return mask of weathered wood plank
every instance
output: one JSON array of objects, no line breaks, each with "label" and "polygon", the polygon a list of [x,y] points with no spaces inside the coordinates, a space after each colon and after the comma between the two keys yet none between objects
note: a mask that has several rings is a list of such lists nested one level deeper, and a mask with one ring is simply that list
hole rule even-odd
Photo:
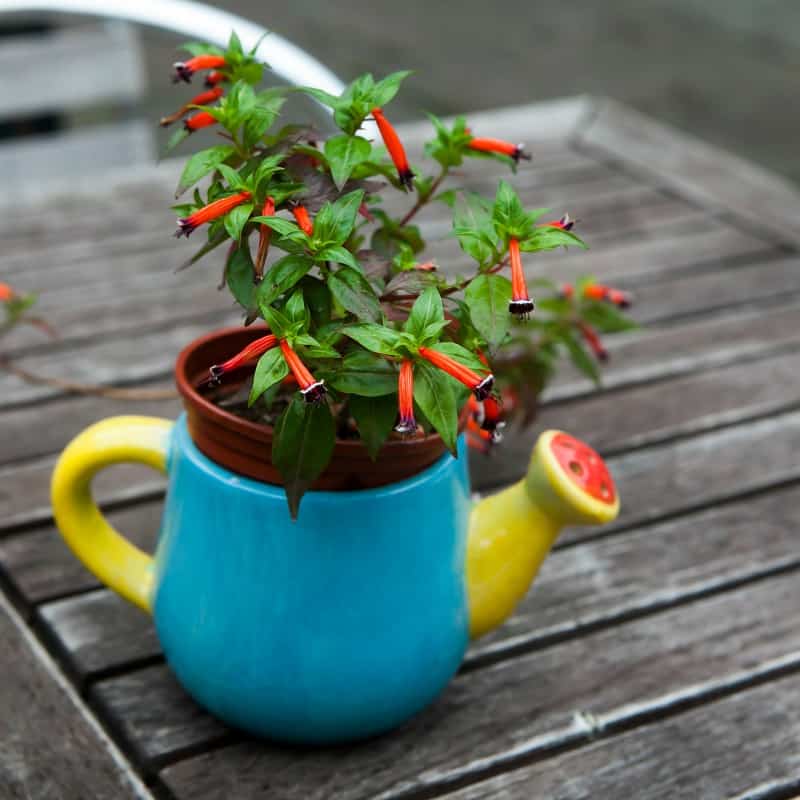
[{"label": "weathered wood plank", "polygon": [[[593,732],[588,720],[613,718],[617,726],[625,719],[641,717],[645,709],[671,707],[692,697],[696,703],[724,686],[737,683],[783,659],[800,666],[798,622],[791,610],[800,598],[793,576],[617,627],[458,677],[435,705],[395,733],[358,746],[304,751],[248,742],[191,759],[166,769],[162,776],[175,795],[196,800],[224,796],[245,796],[263,790],[284,798],[340,798],[393,797],[424,788],[428,792],[448,780],[543,753],[558,742],[585,742]],[[149,741],[150,728],[141,712],[128,726],[128,735],[137,741]],[[115,698],[110,681],[96,688],[113,707]],[[138,708],[152,708],[152,703],[139,703]],[[775,608],[787,610],[773,615]]]},{"label": "weathered wood plank", "polygon": [[[76,682],[82,687],[89,673],[100,673],[147,659],[161,652],[151,617],[114,594],[90,592],[81,595],[47,604],[40,609],[37,623],[50,634],[47,640],[58,654],[62,655]],[[97,646],[102,641],[102,647]]]},{"label": "weathered wood plank", "polygon": [[6,88],[0,114],[2,120],[24,117],[43,112],[69,112],[103,103],[128,103],[138,100],[145,93],[146,81],[137,32],[134,27],[119,22],[55,30],[46,34],[5,37],[0,48],[0,74],[14,77],[13,83]]},{"label": "weathered wood plank", "polygon": [[[800,731],[797,727],[799,679],[794,675],[666,720],[659,720],[624,734],[483,782],[445,796],[451,800],[512,800],[545,797],[561,800],[577,800],[589,797],[599,800],[632,797],[642,800],[690,800],[727,797],[748,800],[795,797],[800,769]],[[617,720],[601,716],[593,722],[598,726],[611,726]]]},{"label": "weathered wood plank", "polygon": [[152,129],[144,121],[129,121],[86,128],[80,128],[59,133],[35,136],[0,144],[0,168],[8,187],[13,187],[13,192],[8,192],[19,202],[25,202],[26,198],[44,192],[53,175],[68,176],[100,175],[116,166],[138,162],[149,163],[154,159],[155,145]]},{"label": "weathered wood plank", "polygon": [[54,800],[69,797],[103,800],[107,798],[151,798],[150,794],[133,772],[125,759],[93,719],[82,702],[62,678],[50,658],[26,629],[4,597],[0,593],[0,650],[3,654],[3,676],[0,682],[0,742],[0,790],[4,797]]},{"label": "weathered wood plank", "polygon": [[496,470],[500,470],[502,480],[521,476],[527,468],[531,450],[541,430],[549,428],[563,429],[590,442],[604,454],[665,442],[674,437],[691,435],[785,411],[800,404],[800,376],[795,352],[788,352],[743,365],[736,364],[697,373],[665,383],[646,384],[630,388],[612,398],[604,394],[589,396],[573,403],[552,403],[543,407],[533,426],[508,430],[502,444],[487,456],[475,456],[471,461],[473,479],[479,483],[498,479]]},{"label": "weathered wood plank", "polygon": [[[111,274],[112,267],[122,274],[142,274],[144,270],[159,273],[179,264],[200,246],[176,241],[170,238],[175,229],[173,212],[169,208],[172,196],[171,190],[166,190],[160,198],[151,197],[145,200],[147,210],[136,206],[119,209],[120,219],[115,219],[114,206],[108,211],[100,211],[105,235],[99,236],[93,226],[84,232],[79,225],[70,232],[68,241],[52,241],[45,238],[42,244],[30,244],[26,239],[15,245],[4,242],[4,252],[0,259],[0,267],[8,280],[25,278],[31,270],[31,263],[40,264],[52,281],[65,286],[76,286],[87,283],[87,278]],[[554,185],[542,191],[537,190],[523,191],[522,195],[528,202],[552,202],[554,206],[578,201],[589,211],[608,206],[618,195],[623,202],[628,192],[641,197],[642,186],[625,175],[603,172],[606,180],[597,180],[598,167],[588,170],[575,171],[574,179],[563,184],[553,175]],[[420,226],[430,226],[430,237],[449,235],[451,213],[444,204],[435,204],[419,218]],[[410,205],[410,200],[399,201],[385,204],[387,211],[394,210],[400,213]],[[143,254],[149,254],[148,261],[134,268],[134,264],[119,260],[142,258]],[[82,204],[83,196],[76,196],[69,201],[74,204]],[[577,179],[585,173],[588,178],[584,183]]]},{"label": "weathered wood plank", "polygon": [[[795,325],[796,313],[794,305],[765,309],[744,309],[707,320],[690,320],[680,326],[650,327],[633,334],[607,337],[605,343],[611,359],[602,374],[602,389],[609,390],[668,378],[734,363],[746,364],[768,354],[789,350],[797,341]],[[564,365],[557,377],[544,393],[543,400],[547,403],[559,402],[597,391],[595,385],[569,365]]]},{"label": "weathered wood plank", "polygon": [[[729,259],[751,259],[779,252],[770,245],[750,235],[725,226],[714,225],[713,230],[703,226],[694,231],[644,240],[624,239],[587,252],[571,250],[566,253],[559,251],[539,253],[525,260],[525,271],[531,277],[546,276],[558,281],[570,282],[583,275],[591,274],[612,282],[624,281],[627,286],[634,287],[646,282],[719,269],[721,264]],[[431,249],[446,267],[443,271],[447,273],[462,271],[468,262],[455,242],[442,242]]]},{"label": "weathered wood plank", "polygon": [[[201,318],[193,317],[171,325],[167,321],[135,334],[124,331],[120,338],[105,336],[92,343],[67,345],[64,349],[33,355],[25,359],[24,366],[28,371],[47,376],[60,377],[83,383],[114,385],[136,383],[170,375],[179,351],[194,339],[211,330],[229,325],[242,324],[239,312],[230,307],[221,309]],[[4,372],[0,377],[0,407],[38,401],[58,396],[64,392],[49,386],[31,384]]]},{"label": "weathered wood plank", "polygon": [[[96,683],[89,690],[89,699],[102,716],[112,721],[119,728],[123,738],[143,769],[153,771],[153,763],[169,753],[197,746],[200,742],[206,748],[239,738],[237,734],[197,705],[184,691],[170,671],[163,664],[133,671],[128,674]],[[149,705],[148,710],[141,706],[142,699]]]},{"label": "weathered wood plank", "polygon": [[[505,657],[519,649],[529,650],[560,639],[577,637],[590,629],[680,603],[691,597],[718,590],[769,572],[800,564],[796,551],[796,522],[800,520],[800,511],[794,510],[800,490],[794,486],[751,500],[732,504],[614,536],[556,550],[545,564],[532,592],[521,604],[514,616],[502,628],[474,644],[467,659],[473,664]],[[67,665],[80,682],[130,661],[150,660],[160,652],[149,619],[104,590],[45,604],[39,607],[39,616],[52,641],[58,642]]]},{"label": "weathered wood plank", "polygon": [[[22,601],[29,607],[47,600],[96,588],[99,584],[93,574],[89,572],[67,547],[55,527],[49,526],[42,529],[0,539],[0,567]],[[136,545],[151,553],[154,549],[161,520],[162,504],[160,499],[107,513],[112,525]]]},{"label": "weathered wood plank", "polygon": [[[739,497],[781,483],[800,480],[796,457],[800,444],[800,412],[762,422],[608,459],[624,500],[621,520],[606,531],[650,522]],[[557,553],[546,563],[535,590],[521,603],[514,615],[503,627],[478,642],[471,651],[470,659],[496,658],[506,652],[581,631],[582,627],[633,612],[630,603],[622,611],[616,599],[610,606],[597,597],[595,563],[612,561],[602,548],[588,557],[585,550],[568,546],[597,535],[594,529],[573,528],[564,533],[556,545]],[[119,663],[114,637],[108,638],[102,626],[92,628],[92,619],[80,620],[102,607],[105,618],[115,620],[112,627],[132,632],[149,646],[131,653],[130,658],[147,659],[158,653],[154,640],[145,639],[152,623],[132,607],[122,604],[106,590],[94,593],[92,601],[63,600],[54,618],[45,604],[40,611],[55,640],[61,640],[73,673],[83,678]],[[98,584],[62,544],[55,530],[50,528],[0,540],[0,564],[27,604],[39,603],[58,594],[85,590]],[[111,519],[140,545],[150,549],[162,505],[156,501],[114,514]],[[693,566],[694,552],[689,546],[678,549],[669,562],[670,569],[690,575],[687,581],[678,576],[673,595],[661,600],[645,600],[643,604],[673,602],[675,598],[700,591],[694,576],[685,572]],[[586,596],[589,607],[581,607],[580,624],[575,625],[570,604],[550,601],[548,587],[556,587],[556,599],[563,593],[561,587],[570,587],[574,597]],[[716,517],[713,511],[703,511],[701,516],[679,518],[675,531],[701,529]],[[621,576],[629,566],[625,556],[629,533],[619,539],[614,553],[622,554],[620,564],[608,571]],[[752,501],[759,509],[790,495],[765,495]],[[80,631],[93,630],[93,638],[82,634],[76,644],[70,631],[73,627]],[[68,629],[62,632],[60,619],[68,619]],[[739,567],[745,570],[749,555],[745,554]],[[757,552],[761,547],[757,538],[752,544]],[[739,506],[732,511],[721,513],[737,515]]]},{"label": "weathered wood plank", "polygon": [[[609,341],[612,360],[604,379],[606,386],[618,388],[701,371],[786,349],[800,339],[800,305],[768,313],[738,314],[734,316],[657,331],[631,338],[620,337]],[[12,467],[0,467],[0,530],[50,520],[48,489],[54,458],[45,458]],[[97,496],[103,503],[150,494],[164,483],[150,473],[138,473],[143,476],[140,484],[121,469],[116,475],[106,474],[98,477]],[[520,462],[499,460],[488,464],[475,460],[475,485],[480,488],[511,482],[520,476]],[[564,377],[546,395],[550,403],[591,393],[592,386],[565,370]],[[62,443],[79,429],[70,425],[63,434]],[[164,372],[173,357],[161,353]],[[53,412],[54,427],[57,415]]]},{"label": "weathered wood plank", "polygon": [[[113,383],[147,379],[168,372],[174,356],[182,345],[215,324],[236,323],[240,317],[232,307],[228,312],[212,312],[201,327],[198,321],[179,320],[167,334],[159,330],[143,332],[132,339],[122,332],[119,339],[105,338],[88,346],[67,345],[62,349],[31,357],[25,362],[28,369],[56,375],[66,362],[71,365],[71,378],[88,382]],[[593,255],[591,259],[576,260],[574,256],[564,256],[555,270],[546,265],[555,265],[549,254],[543,254],[545,269],[564,281],[590,271],[604,279],[613,280],[621,270],[619,263],[625,262],[627,275],[663,274],[669,271],[668,264],[679,265],[682,259],[694,269],[718,267],[726,254],[742,258],[765,252],[758,241],[725,228],[694,235],[687,234],[681,238],[685,247],[695,247],[694,254],[688,250],[675,251],[677,244],[671,237],[611,246]],[[28,385],[12,377],[0,375],[0,390],[5,404],[26,402],[52,396],[57,392],[49,387]],[[702,263],[712,251],[715,255],[710,262]],[[124,360],[120,355],[124,344]]]},{"label": "weathered wood plank", "polygon": [[800,192],[786,180],[755,164],[651,119],[612,100],[596,100],[595,111],[576,135],[575,141],[592,153],[608,153],[637,169],[642,176],[672,186],[676,191],[708,208],[732,211],[743,221],[770,233],[777,241],[800,243]]},{"label": "weathered wood plank", "polygon": [[[145,401],[141,400],[117,400],[95,396],[66,396],[47,403],[45,413],[40,405],[21,405],[4,411],[0,416],[0,463],[29,460],[59,452],[70,439],[89,425],[108,416],[131,414],[158,416],[175,419],[182,408],[179,399]],[[171,378],[152,384],[137,384],[138,388],[145,388],[170,390],[175,384]],[[41,425],[43,412],[47,417],[47,425]]]},{"label": "weathered wood plank", "polygon": [[781,299],[785,301],[800,292],[800,258],[793,256],[774,260],[759,260],[754,263],[705,274],[685,276],[640,286],[636,293],[635,304],[629,311],[630,315],[642,324],[651,324],[668,320],[672,322],[681,317],[712,314],[719,310],[739,306],[755,306],[765,300]]}]

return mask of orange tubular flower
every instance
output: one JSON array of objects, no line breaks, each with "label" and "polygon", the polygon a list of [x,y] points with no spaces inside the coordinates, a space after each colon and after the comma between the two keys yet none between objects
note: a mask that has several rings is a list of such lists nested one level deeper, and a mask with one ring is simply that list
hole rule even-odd
[{"label": "orange tubular flower", "polygon": [[214,384],[218,384],[222,376],[240,366],[258,358],[266,352],[278,345],[278,338],[271,333],[252,342],[235,355],[219,365],[212,365],[209,370],[210,376],[208,383]]},{"label": "orange tubular flower", "polygon": [[297,382],[304,399],[307,403],[320,402],[326,394],[326,389],[322,380],[316,380],[297,354],[286,340],[280,340],[280,347],[285,360]]},{"label": "orange tubular flower", "polygon": [[417,432],[417,423],[414,416],[413,405],[413,362],[409,359],[405,359],[401,365],[398,382],[398,401],[399,419],[394,430],[403,435],[411,435]]},{"label": "orange tubular flower", "polygon": [[188,237],[199,225],[210,222],[224,215],[237,206],[245,202],[251,198],[251,193],[245,191],[219,199],[194,212],[187,217],[178,220],[178,229],[175,234],[177,238],[183,235]]},{"label": "orange tubular flower", "polygon": [[524,145],[520,144],[516,145],[510,142],[493,138],[473,138],[469,143],[469,148],[477,151],[501,154],[511,158],[518,163],[520,159],[531,160],[531,156],[524,151]]},{"label": "orange tubular flower", "polygon": [[13,299],[15,295],[14,290],[8,284],[0,282],[0,302],[7,302]]},{"label": "orange tubular flower", "polygon": [[571,218],[569,214],[564,214],[559,220],[555,220],[544,223],[539,227],[553,227],[568,231],[571,231],[577,221]]},{"label": "orange tubular flower", "polygon": [[578,327],[584,339],[598,360],[605,361],[608,359],[608,354],[596,332],[586,323],[580,322]]},{"label": "orange tubular flower", "polygon": [[206,87],[211,88],[215,86],[226,79],[226,77],[223,73],[216,70],[213,70],[207,74],[205,78],[204,83]]},{"label": "orange tubular flower", "polygon": [[192,111],[192,106],[197,105],[208,105],[212,103],[223,95],[224,91],[221,87],[216,87],[203,92],[197,95],[177,111],[172,114],[162,117],[159,123],[161,127],[166,127],[175,122],[186,114]]},{"label": "orange tubular flower", "polygon": [[509,253],[511,266],[512,286],[512,299],[509,304],[509,312],[525,320],[534,308],[534,303],[529,298],[522,265],[519,241],[513,238],[509,242]]},{"label": "orange tubular flower", "polygon": [[203,128],[216,124],[217,120],[209,112],[201,111],[184,120],[184,127],[187,132],[191,133]]},{"label": "orange tubular flower", "polygon": [[[271,229],[267,226],[261,223],[259,233],[259,242],[257,254],[254,266],[255,275],[257,280],[261,280],[269,247],[271,234]],[[273,216],[275,211],[274,197],[267,197],[261,212],[262,216]]]},{"label": "orange tubular flower", "polygon": [[311,236],[313,232],[313,224],[306,207],[298,204],[292,207],[292,213],[297,223],[307,236]]},{"label": "orange tubular flower", "polygon": [[[600,284],[590,284],[583,289],[583,298],[599,301],[604,301],[612,303],[621,308],[628,308],[632,302],[632,298],[631,293]],[[566,284],[561,287],[560,294],[566,299],[570,299],[574,297],[574,287],[570,284]]]},{"label": "orange tubular flower", "polygon": [[380,108],[373,108],[372,115],[378,127],[385,145],[397,171],[400,183],[407,189],[412,188],[414,175],[410,168],[402,143],[394,128],[384,115]]},{"label": "orange tubular flower", "polygon": [[218,55],[199,55],[189,59],[184,62],[176,62],[172,65],[175,71],[172,82],[176,83],[182,81],[189,83],[194,73],[201,70],[210,69],[218,69],[226,66],[225,57]]},{"label": "orange tubular flower", "polygon": [[494,376],[490,373],[484,377],[482,377],[469,368],[461,364],[446,354],[421,346],[418,351],[420,356],[428,361],[436,367],[444,371],[471,389],[476,399],[482,402],[490,395],[494,381]]}]

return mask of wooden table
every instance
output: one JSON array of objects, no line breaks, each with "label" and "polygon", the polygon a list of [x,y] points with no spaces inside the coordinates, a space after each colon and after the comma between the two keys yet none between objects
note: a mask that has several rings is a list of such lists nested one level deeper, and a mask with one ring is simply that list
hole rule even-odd
[{"label": "wooden table", "polygon": [[[800,196],[774,176],[606,101],[579,99],[472,115],[472,129],[528,143],[536,158],[513,179],[527,204],[572,212],[593,249],[587,254],[555,253],[528,260],[531,269],[566,281],[586,272],[635,292],[642,331],[608,340],[611,358],[600,393],[567,369],[548,393],[536,429],[515,432],[494,458],[474,460],[475,488],[486,491],[520,476],[538,429],[560,426],[588,440],[607,456],[623,497],[622,516],[605,530],[567,531],[513,620],[472,648],[461,673],[437,703],[402,729],[372,742],[326,750],[296,750],[251,741],[208,716],[181,691],[163,661],[150,619],[100,586],[65,549],[52,524],[47,488],[56,453],[86,424],[108,415],[133,412],[174,416],[177,401],[125,403],[63,394],[0,376],[0,574],[4,595],[0,600],[0,797],[22,797],[295,798],[679,798],[787,798],[800,791],[800,374],[796,353],[800,340]],[[176,276],[172,270],[187,250],[170,238],[172,218],[167,208],[177,168],[168,164],[28,199],[6,198],[0,221],[0,276],[22,289],[41,288],[41,307],[63,335],[56,345],[26,331],[8,344],[26,367],[52,375],[124,385],[167,386],[176,351],[193,337],[236,316],[214,288],[218,268],[209,264]],[[153,547],[160,516],[162,481],[152,473],[119,467],[97,481],[96,490],[115,524],[143,547]],[[471,183],[488,191],[500,169],[494,163],[478,162]],[[456,270],[463,261],[451,241],[434,246],[441,261]],[[431,237],[446,236],[443,210],[425,224]],[[417,148],[423,129],[412,125],[403,135]]]}]

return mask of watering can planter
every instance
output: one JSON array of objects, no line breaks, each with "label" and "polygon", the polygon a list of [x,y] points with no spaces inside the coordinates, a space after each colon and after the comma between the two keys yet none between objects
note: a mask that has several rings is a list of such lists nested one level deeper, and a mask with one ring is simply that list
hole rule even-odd
[{"label": "watering can planter", "polygon": [[[387,443],[401,463],[400,476],[382,453],[377,466],[366,460],[366,488],[340,490],[353,480],[352,468],[366,452],[358,442],[338,443],[353,448],[350,468],[343,456],[304,497],[298,520],[291,521],[283,489],[252,474],[272,467],[256,462],[270,448],[234,430],[244,425],[268,431],[209,404],[191,387],[214,360],[214,349],[235,352],[243,332],[239,329],[201,338],[181,353],[175,373],[188,410],[176,423],[149,417],[114,417],[91,426],[72,441],[62,454],[53,475],[52,500],[56,521],[70,548],[103,583],[152,615],[167,661],[182,684],[199,703],[232,725],[271,739],[312,744],[363,738],[395,727],[433,701],[458,669],[469,642],[500,624],[524,595],[563,525],[607,523],[618,514],[618,496],[605,465],[592,449],[564,433],[549,430],[538,438],[526,476],[512,487],[472,504],[462,436],[457,459],[445,451],[438,437]],[[141,462],[167,473],[168,488],[157,550],[153,557],[134,547],[109,525],[91,498],[90,481],[100,469],[119,462]],[[208,452],[233,451],[233,468]],[[239,437],[230,448],[220,430]]]}]

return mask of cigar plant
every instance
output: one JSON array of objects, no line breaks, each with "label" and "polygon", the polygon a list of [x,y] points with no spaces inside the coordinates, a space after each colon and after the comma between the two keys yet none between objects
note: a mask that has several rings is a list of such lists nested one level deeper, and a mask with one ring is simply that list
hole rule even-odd
[{"label": "cigar plant", "polygon": [[[274,425],[272,460],[284,476],[293,513],[304,488],[326,468],[337,436],[360,437],[374,459],[388,437],[421,437],[435,431],[454,453],[460,424],[466,423],[471,444],[485,450],[496,440],[504,418],[513,412],[529,419],[562,354],[596,382],[598,362],[607,357],[597,332],[620,331],[633,325],[618,309],[628,304],[629,296],[587,278],[572,286],[535,278],[537,252],[584,246],[569,215],[525,208],[509,180],[500,180],[492,198],[459,189],[452,173],[471,159],[496,159],[514,172],[519,162],[532,156],[523,145],[502,140],[503,131],[471,131],[463,117],[447,124],[431,114],[431,140],[425,145],[426,165],[411,164],[392,120],[391,103],[409,72],[396,72],[380,79],[362,74],[338,96],[310,87],[259,89],[265,67],[232,36],[227,51],[206,45],[187,45],[188,59],[174,65],[174,81],[193,83],[202,90],[161,123],[176,126],[168,145],[171,150],[203,128],[217,132],[220,141],[189,156],[177,187],[178,235],[203,240],[186,267],[215,250],[223,255],[224,283],[242,310],[243,325],[262,320],[268,330],[245,350],[210,368],[201,388],[212,391],[249,366],[248,406]],[[470,264],[456,271],[429,258],[416,220],[431,203],[446,203],[453,211],[452,231]],[[308,125],[281,121],[281,108],[289,92],[302,92],[329,108],[338,133],[325,137]],[[389,213],[381,202],[391,192],[408,198],[398,215]]]}]

